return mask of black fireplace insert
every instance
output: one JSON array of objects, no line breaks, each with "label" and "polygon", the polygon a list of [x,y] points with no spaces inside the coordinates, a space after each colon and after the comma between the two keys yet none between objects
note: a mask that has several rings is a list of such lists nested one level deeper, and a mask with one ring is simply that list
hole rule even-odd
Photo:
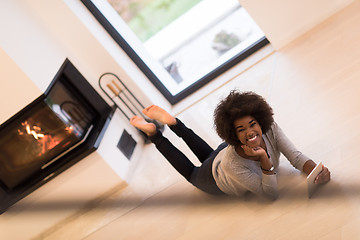
[{"label": "black fireplace insert", "polygon": [[0,214],[6,211],[9,207],[59,174],[92,152],[96,150],[111,118],[113,110],[93,88],[83,76],[67,58],[43,95],[40,96],[5,122],[0,127],[0,182]]}]

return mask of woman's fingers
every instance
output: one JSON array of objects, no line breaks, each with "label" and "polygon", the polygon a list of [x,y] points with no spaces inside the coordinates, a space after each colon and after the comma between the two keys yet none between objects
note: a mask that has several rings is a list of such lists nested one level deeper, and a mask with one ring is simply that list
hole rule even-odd
[{"label": "woman's fingers", "polygon": [[321,184],[326,183],[329,181],[330,181],[330,172],[327,167],[323,166],[323,170],[319,173],[315,180],[316,185],[317,184]]}]

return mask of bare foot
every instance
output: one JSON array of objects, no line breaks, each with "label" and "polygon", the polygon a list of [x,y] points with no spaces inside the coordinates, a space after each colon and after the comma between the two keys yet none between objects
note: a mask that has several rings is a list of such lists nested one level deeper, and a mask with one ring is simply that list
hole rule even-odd
[{"label": "bare foot", "polygon": [[149,123],[146,121],[141,117],[137,116],[133,116],[130,120],[130,123],[135,127],[142,131],[149,136],[151,136],[155,134],[156,132],[156,127],[154,123]]},{"label": "bare foot", "polygon": [[152,105],[146,108],[142,111],[145,115],[154,120],[156,120],[163,124],[170,125],[175,125],[176,123],[176,118],[171,115],[163,109],[161,107],[154,105]]}]

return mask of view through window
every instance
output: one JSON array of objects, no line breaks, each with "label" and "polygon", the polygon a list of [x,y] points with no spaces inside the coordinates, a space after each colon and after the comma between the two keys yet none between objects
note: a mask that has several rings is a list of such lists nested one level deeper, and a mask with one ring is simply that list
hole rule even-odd
[{"label": "view through window", "polygon": [[242,7],[237,0],[81,0],[112,35],[122,47],[140,68],[168,99],[171,103],[175,103],[227,69],[261,47],[268,43],[262,31]]}]

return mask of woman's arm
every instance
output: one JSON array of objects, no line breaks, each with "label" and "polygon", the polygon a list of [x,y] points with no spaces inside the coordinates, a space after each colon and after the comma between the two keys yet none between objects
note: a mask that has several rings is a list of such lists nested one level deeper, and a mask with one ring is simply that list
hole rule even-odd
[{"label": "woman's arm", "polygon": [[[245,189],[259,196],[263,197],[267,199],[273,200],[277,199],[279,194],[278,191],[277,178],[275,174],[269,175],[264,174],[260,175],[255,173],[253,169],[242,166],[236,163],[232,167],[231,171],[227,172],[227,180],[233,190],[235,194],[240,196],[244,193],[242,189]],[[241,191],[237,191],[237,189],[241,189]]]},{"label": "woman's arm", "polygon": [[259,159],[261,169],[263,173],[267,175],[271,175],[275,174],[273,165],[269,159],[269,158],[266,152],[263,148],[259,147],[255,148],[248,147],[247,145],[241,145],[242,148],[247,156],[258,157]]},{"label": "woman's arm", "polygon": [[[310,159],[310,158],[297,149],[290,139],[286,136],[280,127],[275,123],[274,122],[273,131],[274,137],[276,144],[276,146],[278,149],[287,159],[294,167],[301,171],[303,171],[305,163]],[[312,167],[311,165],[308,167]],[[312,169],[313,168],[311,168],[310,173]]]},{"label": "woman's arm", "polygon": [[309,175],[314,168],[315,168],[316,164],[314,161],[310,160],[309,160],[307,161],[306,161],[303,167],[303,172],[307,175]]},{"label": "woman's arm", "polygon": [[248,156],[259,157],[260,167],[262,171],[262,176],[251,172],[253,170],[247,169],[248,173],[244,172],[242,175],[246,176],[242,182],[245,183],[245,188],[259,195],[265,196],[267,198],[274,200],[278,197],[278,191],[277,180],[275,174],[274,167],[269,159],[265,150],[262,147],[252,148],[245,145],[240,146],[243,148],[246,155]]},{"label": "woman's arm", "polygon": [[[291,163],[294,166],[300,170],[301,170],[307,175],[309,175],[316,165],[317,164],[299,151],[297,149],[282,131],[280,127],[275,123],[274,128],[275,133],[276,137],[277,145],[279,149]],[[316,185],[317,184],[325,183],[330,180],[330,171],[324,166],[323,165],[323,170],[319,173],[315,180]],[[301,167],[302,164],[302,169]]]}]

